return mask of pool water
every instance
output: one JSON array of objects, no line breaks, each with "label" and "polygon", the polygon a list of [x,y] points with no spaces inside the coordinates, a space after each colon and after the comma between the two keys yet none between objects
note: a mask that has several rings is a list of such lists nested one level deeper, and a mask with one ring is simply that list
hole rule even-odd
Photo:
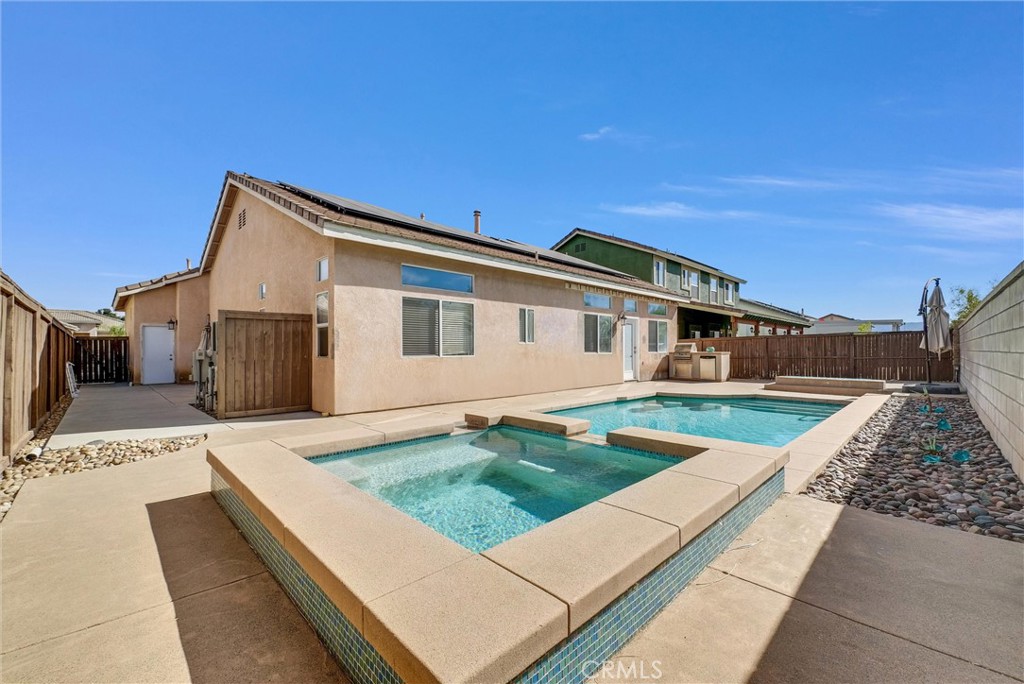
[{"label": "pool water", "polygon": [[315,458],[314,463],[413,517],[474,552],[481,552],[679,463],[679,459],[590,444],[515,428],[497,427],[482,432],[389,445]]},{"label": "pool water", "polygon": [[841,409],[843,404],[805,402],[758,398],[736,399],[677,398],[655,397],[656,398],[609,403],[552,412],[557,415],[591,420],[590,433],[603,435],[612,430],[625,427],[640,427],[771,446],[782,446]]}]

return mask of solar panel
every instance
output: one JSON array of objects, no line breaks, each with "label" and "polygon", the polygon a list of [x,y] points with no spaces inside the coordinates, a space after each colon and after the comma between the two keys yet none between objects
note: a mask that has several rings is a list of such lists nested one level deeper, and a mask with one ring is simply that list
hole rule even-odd
[{"label": "solar panel", "polygon": [[420,219],[366,203],[278,181],[278,185],[305,198],[343,213],[349,213],[380,219],[406,227],[457,240],[481,245],[509,252],[540,258],[545,260],[599,273],[635,280],[633,276],[552,250],[512,240],[497,238]]}]

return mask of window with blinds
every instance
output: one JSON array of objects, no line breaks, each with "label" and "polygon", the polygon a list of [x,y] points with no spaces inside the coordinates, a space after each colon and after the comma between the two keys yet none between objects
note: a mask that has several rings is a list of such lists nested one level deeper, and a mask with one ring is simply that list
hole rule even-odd
[{"label": "window with blinds", "polygon": [[403,355],[408,356],[439,355],[439,301],[430,299],[411,298],[405,297],[402,301],[402,333]]},{"label": "window with blinds", "polygon": [[648,352],[667,352],[668,346],[668,321],[648,321]]},{"label": "window with blinds", "polygon": [[534,309],[528,308],[519,308],[519,339],[520,343],[524,343],[531,344],[535,342],[535,313]]},{"label": "window with blinds", "polygon": [[470,303],[444,301],[440,304],[442,309],[441,324],[442,356],[469,356],[474,354],[474,305]]},{"label": "window with blinds", "polygon": [[402,300],[402,355],[407,356],[470,356],[474,354],[474,305],[469,303],[405,297]]},{"label": "window with blinds", "polygon": [[596,314],[584,314],[584,353],[612,353],[612,336],[613,320],[610,315]]}]

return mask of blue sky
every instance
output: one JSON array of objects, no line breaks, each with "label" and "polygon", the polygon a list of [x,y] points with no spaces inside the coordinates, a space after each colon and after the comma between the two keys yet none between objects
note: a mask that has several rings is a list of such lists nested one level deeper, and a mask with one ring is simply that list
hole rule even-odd
[{"label": "blue sky", "polygon": [[198,260],[226,169],[312,187],[469,229],[474,208],[482,210],[484,233],[549,246],[576,225],[674,250],[747,279],[743,295],[812,313],[912,319],[926,278],[985,290],[1020,261],[1024,252],[1024,12],[1020,3],[782,4],[20,4],[2,3],[2,267],[46,306],[93,309],[109,305],[115,286],[182,269],[187,257]]}]

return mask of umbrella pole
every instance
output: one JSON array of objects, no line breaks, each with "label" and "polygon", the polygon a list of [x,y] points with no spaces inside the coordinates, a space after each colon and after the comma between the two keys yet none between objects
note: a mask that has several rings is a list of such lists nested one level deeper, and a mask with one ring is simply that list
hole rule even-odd
[{"label": "umbrella pole", "polygon": [[927,385],[931,385],[930,347],[929,349],[927,309],[928,286],[931,280],[925,282],[919,313],[922,316],[926,354],[926,369]]}]

